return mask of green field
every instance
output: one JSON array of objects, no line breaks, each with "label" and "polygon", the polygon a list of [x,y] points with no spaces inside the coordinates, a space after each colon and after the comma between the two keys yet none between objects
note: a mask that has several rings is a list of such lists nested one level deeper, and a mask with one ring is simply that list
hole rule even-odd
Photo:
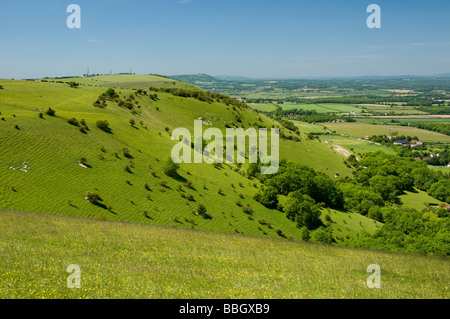
[{"label": "green field", "polygon": [[430,196],[425,192],[423,191],[417,190],[415,193],[407,191],[405,195],[400,195],[399,197],[402,203],[402,206],[409,208],[420,210],[425,208],[428,206],[426,205],[436,206],[440,205],[444,205],[446,204]]},{"label": "green field", "polygon": [[324,127],[318,124],[315,124],[304,122],[292,120],[291,122],[293,122],[295,126],[299,129],[299,131],[306,134],[313,133],[324,133],[326,132]]},{"label": "green field", "polygon": [[[389,125],[376,125],[359,122],[347,122],[343,123],[327,123],[324,125],[332,131],[335,131],[340,134],[344,134],[359,138],[364,138],[365,136],[382,135],[389,135]],[[421,141],[428,142],[435,142],[450,143],[450,136],[434,132],[412,127],[392,125],[391,129],[393,133],[397,131],[399,135],[412,136],[418,136]]]},{"label": "green field", "polygon": [[360,153],[362,154],[367,152],[371,152],[382,151],[388,154],[395,154],[394,150],[388,147],[371,143],[367,141],[360,140],[343,136],[335,135],[324,135],[319,137],[320,139],[329,143],[343,147],[348,150],[356,154]]},{"label": "green field", "polygon": [[[269,209],[254,198],[263,190],[264,181],[250,176],[247,171],[248,164],[238,165],[181,164],[177,174],[171,177],[163,172],[176,142],[171,140],[171,132],[177,128],[186,128],[193,133],[195,119],[203,118],[205,130],[212,126],[224,131],[227,126],[279,128],[287,138],[280,139],[280,157],[320,170],[332,178],[351,178],[355,169],[344,163],[350,152],[359,153],[381,150],[391,153],[391,149],[342,136],[322,135],[320,139],[313,139],[307,134],[324,132],[322,125],[295,122],[301,133],[289,131],[276,121],[240,104],[201,101],[191,97],[181,97],[159,90],[155,99],[133,89],[154,86],[196,89],[191,85],[156,76],[114,75],[86,79],[79,88],[72,88],[66,83],[0,80],[0,143],[2,150],[0,156],[0,297],[11,298],[429,298],[448,297],[448,259],[348,248],[341,245],[365,232],[372,234],[384,225],[360,214],[321,207],[321,219],[339,245],[323,245],[302,241],[303,231],[282,212],[283,196],[279,194],[281,206]],[[380,264],[383,272],[383,289],[370,291],[365,285],[367,265]],[[82,267],[83,285],[79,291],[66,288],[67,268],[72,263]],[[420,192],[403,197],[405,207],[422,206],[434,199]],[[108,100],[105,109],[93,106],[108,87],[116,88],[116,100]],[[355,132],[384,127],[360,123],[338,123]],[[107,133],[96,126],[98,120],[107,120],[111,130]],[[97,192],[102,198],[96,204],[88,201],[87,194]],[[73,118],[87,126],[84,130],[68,122]],[[197,214],[200,203],[207,209],[207,217]],[[415,129],[436,138],[442,134]],[[45,113],[50,107],[56,112],[54,117]],[[130,108],[118,103],[129,101]]]},{"label": "green field", "polygon": [[292,110],[296,109],[303,110],[313,110],[319,113],[349,113],[353,112],[360,113],[362,109],[357,107],[353,105],[345,104],[330,103],[318,104],[293,104],[287,103],[281,104],[275,105],[277,104],[257,103],[248,104],[249,106],[259,111],[266,112],[270,112],[275,110],[278,105],[284,110]]},{"label": "green field", "polygon": [[[240,170],[234,165],[223,165],[217,168],[211,165],[182,164],[178,179],[171,178],[162,173],[162,166],[170,156],[174,142],[170,140],[170,131],[178,127],[187,127],[192,133],[194,121],[200,116],[212,122],[215,127],[225,129],[224,122],[234,120],[237,111],[243,117],[242,125],[247,128],[257,122],[269,127],[277,123],[249,109],[243,109],[233,112],[230,106],[219,103],[210,104],[189,98],[180,98],[167,93],[158,92],[159,100],[154,101],[145,96],[136,96],[135,100],[140,106],[136,115],[110,101],[105,109],[94,107],[93,103],[106,89],[84,85],[76,89],[64,84],[1,80],[0,84],[4,87],[0,96],[1,117],[5,119],[0,121],[0,142],[2,149],[0,156],[0,173],[2,180],[0,187],[0,208],[82,217],[129,221],[163,225],[179,225],[185,227],[232,233],[236,232],[261,236],[278,237],[276,230],[280,229],[288,236],[298,239],[299,229],[281,213],[277,214],[258,203],[252,198],[260,189],[260,182],[245,177],[245,164]],[[352,172],[345,165],[341,156],[319,141],[309,141],[303,135],[301,143],[281,139],[279,156],[320,169],[332,176],[349,176]],[[90,131],[86,134],[81,133],[78,127],[71,125],[67,122],[69,118],[85,119]],[[103,200],[103,206],[93,205],[84,198],[90,192],[98,192]],[[200,203],[204,205],[213,219],[207,220],[193,214]],[[97,120],[108,120],[113,134],[107,134],[96,127]],[[257,219],[264,219],[273,223],[273,229],[260,230]],[[49,106],[56,110],[56,117],[45,115],[39,119],[39,112],[45,111]],[[237,205],[238,200],[243,205],[250,205],[254,212],[252,217],[245,214],[242,207]],[[77,164],[82,157],[86,157],[89,168],[84,168]],[[118,90],[122,99],[135,92],[128,90]],[[123,148],[130,150],[131,158],[124,157]],[[134,127],[129,124],[131,118],[137,123]],[[187,181],[193,184],[192,189],[186,186]],[[26,172],[21,170],[25,164],[28,168]]]},{"label": "green field", "polygon": [[[121,298],[172,298],[181,299],[238,298],[242,299],[317,298],[449,298],[450,266],[448,258],[364,250],[328,245],[205,232],[168,227],[152,226],[115,222],[93,221],[82,219],[16,212],[0,211],[0,296],[7,299],[14,298],[39,299],[43,298],[86,299]],[[366,270],[372,263],[381,267],[381,289],[370,289],[365,285],[369,274]],[[80,289],[67,289],[68,265],[77,264],[81,269]],[[331,213],[332,219],[339,218]]]}]

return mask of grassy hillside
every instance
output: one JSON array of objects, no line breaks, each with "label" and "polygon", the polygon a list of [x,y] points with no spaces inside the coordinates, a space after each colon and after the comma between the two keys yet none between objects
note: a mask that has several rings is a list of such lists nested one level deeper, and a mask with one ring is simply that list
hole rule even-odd
[{"label": "grassy hillside", "polygon": [[128,89],[147,89],[150,87],[177,88],[192,90],[199,90],[201,89],[193,85],[157,75],[146,75],[124,74],[119,74],[117,75],[107,75],[95,76],[86,78],[82,77],[78,78],[52,79],[47,79],[50,81],[57,81],[68,82],[73,81],[81,84],[105,87]]},{"label": "grassy hillside", "polygon": [[[0,211],[0,297],[5,298],[201,298],[420,298],[449,298],[448,289],[450,266],[448,258],[430,257],[354,249],[343,247],[228,234],[221,234],[168,227],[142,225],[120,222],[108,222],[16,212]],[[366,270],[372,263],[381,267],[381,289],[367,289],[366,282],[369,275]],[[79,265],[81,272],[81,289],[68,289],[66,284],[69,273],[65,271],[70,264]]]},{"label": "grassy hillside", "polygon": [[[347,122],[345,123],[326,123],[326,125],[331,131],[335,131],[338,133],[360,138],[364,138],[365,136],[382,135],[389,135],[389,125],[376,125],[360,122]],[[397,126],[393,125],[391,130],[394,132],[398,132],[399,135],[410,136],[417,136],[421,141],[428,142],[437,142],[450,143],[450,137],[440,133],[425,130],[413,127],[403,126]]]},{"label": "grassy hillside", "polygon": [[[4,90],[0,90],[0,142],[2,149],[0,156],[0,208],[73,216],[130,221],[164,225],[173,225],[231,233],[241,233],[273,237],[278,237],[277,230],[282,230],[288,237],[299,238],[299,229],[280,212],[265,208],[252,198],[262,185],[256,180],[250,180],[245,175],[245,165],[240,169],[234,165],[224,165],[220,167],[204,164],[182,164],[179,177],[174,179],[162,174],[163,163],[169,158],[174,142],[170,140],[170,132],[177,127],[185,127],[193,131],[194,120],[200,116],[217,127],[225,130],[225,122],[234,120],[237,115],[242,119],[241,126],[247,128],[256,123],[266,127],[279,124],[249,109],[236,109],[221,103],[208,103],[189,98],[177,97],[168,93],[158,92],[158,100],[154,101],[146,95],[136,95],[134,90],[116,89],[122,101],[133,95],[134,112],[113,102],[107,102],[107,108],[94,108],[93,104],[104,91],[104,87],[86,86],[71,89],[67,84],[0,80]],[[352,171],[343,164],[343,156],[320,141],[308,141],[303,133],[300,142],[281,140],[280,157],[294,160],[324,171],[331,175],[349,176]],[[94,205],[84,198],[90,192],[98,192],[103,200],[100,205]],[[84,135],[77,126],[67,123],[70,118],[75,118],[80,122],[84,119],[89,129]],[[193,214],[201,202],[213,219],[205,219]],[[109,134],[97,128],[95,123],[100,120],[108,120],[111,130]],[[249,205],[253,211],[251,215],[243,213],[244,205]],[[56,116],[49,116],[44,113],[50,107],[56,111]],[[114,82],[118,78],[104,78],[103,85]],[[86,158],[88,167],[79,166],[79,160]],[[269,221],[272,227],[265,226],[263,221]],[[131,118],[136,122],[135,126],[130,125]],[[124,153],[125,147],[130,153]]]}]

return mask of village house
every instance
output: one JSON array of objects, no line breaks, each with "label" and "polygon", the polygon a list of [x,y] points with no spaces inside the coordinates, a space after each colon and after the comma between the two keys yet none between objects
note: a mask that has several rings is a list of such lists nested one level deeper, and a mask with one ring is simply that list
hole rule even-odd
[{"label": "village house", "polygon": [[394,145],[398,145],[404,147],[405,145],[409,145],[411,143],[407,140],[396,140],[395,142],[394,140]]}]

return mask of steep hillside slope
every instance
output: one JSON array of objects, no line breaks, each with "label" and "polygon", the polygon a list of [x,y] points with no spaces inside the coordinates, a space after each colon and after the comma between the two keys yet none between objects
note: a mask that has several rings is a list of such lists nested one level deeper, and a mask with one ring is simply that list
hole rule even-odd
[{"label": "steep hillside slope", "polygon": [[[267,209],[252,198],[261,186],[258,181],[246,178],[246,164],[240,168],[234,165],[182,164],[177,178],[171,178],[162,173],[164,164],[170,156],[174,142],[170,139],[173,128],[184,127],[193,131],[194,120],[201,117],[216,127],[225,129],[225,124],[240,118],[242,127],[259,126],[270,128],[277,123],[251,110],[215,102],[209,103],[190,98],[184,98],[158,91],[156,100],[133,90],[117,89],[119,100],[130,104],[132,109],[107,100],[107,107],[101,108],[93,105],[105,91],[104,87],[85,85],[73,89],[64,83],[55,83],[0,80],[4,89],[0,91],[0,177],[0,208],[37,212],[115,220],[122,220],[205,229],[219,231],[278,237],[277,229],[288,237],[299,238],[299,229],[279,211]],[[327,172],[330,176],[350,174],[350,169],[345,166],[341,156],[323,143],[307,140],[304,135],[300,135],[301,142],[282,140],[280,147],[281,158],[292,159]],[[212,219],[205,219],[195,214],[199,204],[204,205]],[[102,200],[94,204],[85,199],[88,193],[98,193]],[[96,123],[104,120],[108,121],[111,131],[108,133],[97,128]],[[44,113],[50,108],[55,111],[55,117]],[[253,212],[244,213],[243,207],[248,205]],[[78,127],[67,122],[72,118],[76,119]]]}]

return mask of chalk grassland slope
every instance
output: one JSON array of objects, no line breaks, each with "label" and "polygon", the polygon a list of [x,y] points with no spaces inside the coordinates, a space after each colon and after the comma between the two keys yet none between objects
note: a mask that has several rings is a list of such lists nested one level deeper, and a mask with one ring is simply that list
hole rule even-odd
[{"label": "chalk grassland slope", "polygon": [[58,79],[48,79],[48,81],[76,82],[81,84],[105,87],[128,89],[148,89],[149,87],[168,88],[178,88],[190,90],[202,90],[194,85],[182,82],[172,79],[155,75],[146,75],[124,74],[119,74],[117,75],[107,75],[95,76],[84,78],[85,77]]},{"label": "chalk grassland slope", "polygon": [[[177,127],[185,127],[193,132],[194,120],[201,116],[223,130],[225,121],[233,121],[238,112],[242,117],[242,126],[247,128],[255,122],[268,127],[278,124],[250,109],[232,110],[232,106],[219,103],[210,104],[189,98],[180,98],[167,93],[158,92],[159,101],[154,101],[144,95],[134,97],[141,107],[136,115],[110,101],[105,109],[94,107],[93,103],[106,89],[86,85],[75,89],[65,84],[1,80],[0,103],[0,139],[1,150],[0,157],[0,208],[65,215],[120,220],[166,225],[173,225],[224,232],[236,232],[257,235],[278,237],[276,230],[281,230],[288,236],[299,239],[299,230],[279,211],[266,209],[252,198],[260,189],[260,183],[244,176],[245,165],[240,171],[235,165],[223,165],[217,168],[207,164],[182,164],[179,178],[171,178],[162,173],[163,164],[170,156],[174,141],[170,140],[170,132]],[[348,176],[351,170],[344,165],[342,156],[324,144],[317,141],[308,141],[303,134],[301,142],[281,141],[280,149],[281,157],[295,160],[334,175]],[[70,118],[84,119],[90,130],[84,135],[79,128],[68,123]],[[101,205],[94,205],[84,199],[88,192],[98,192],[103,200]],[[112,130],[111,135],[95,127],[98,120],[107,120]],[[201,202],[213,219],[204,219],[194,213]],[[38,115],[50,107],[56,111],[56,117]],[[129,90],[118,90],[122,99],[136,92]],[[242,206],[251,205],[253,215],[244,214]],[[78,162],[84,156],[87,160],[88,168],[81,167]],[[125,157],[124,148],[128,149],[131,156]],[[134,127],[129,124],[130,119],[136,120]],[[263,221],[268,221],[272,227],[267,227]]]},{"label": "chalk grassland slope", "polygon": [[[448,258],[426,257],[417,255],[354,249],[342,247],[229,234],[221,234],[184,229],[117,222],[106,222],[46,215],[0,211],[0,297],[5,298],[64,298],[68,299],[137,298],[192,299],[227,298],[253,299],[282,298],[449,298],[450,266]],[[79,265],[81,272],[81,289],[67,289],[67,268],[70,264]],[[369,275],[366,270],[372,263],[381,267],[381,289],[368,289],[366,282]]]},{"label": "chalk grassland slope", "polygon": [[[329,129],[338,133],[360,138],[364,138],[365,136],[380,135],[389,135],[389,126],[385,125],[375,125],[367,123],[357,122],[348,122],[344,123],[326,123],[325,126],[329,128]],[[450,137],[440,133],[425,130],[413,127],[402,126],[398,126],[392,125],[392,132],[398,132],[399,135],[410,136],[417,136],[421,141],[428,142],[435,142],[450,143]]]}]

